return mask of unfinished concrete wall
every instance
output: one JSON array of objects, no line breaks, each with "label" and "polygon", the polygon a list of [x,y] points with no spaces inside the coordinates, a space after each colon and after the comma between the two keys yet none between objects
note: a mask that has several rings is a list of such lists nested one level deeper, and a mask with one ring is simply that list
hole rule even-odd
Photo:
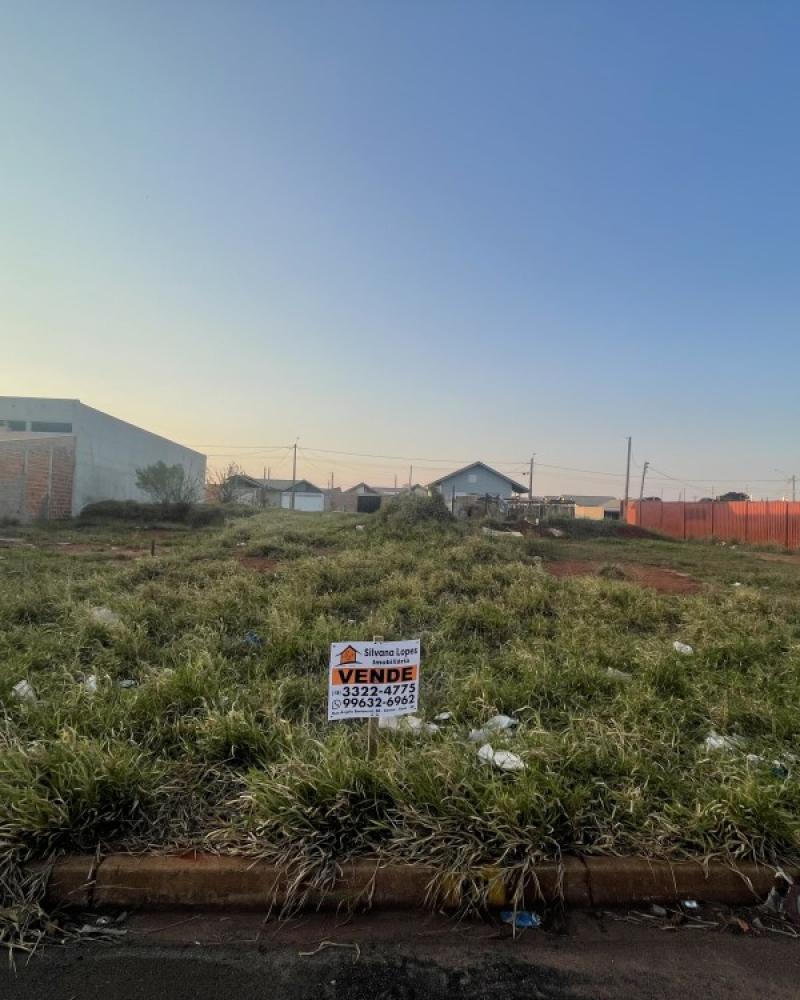
[{"label": "unfinished concrete wall", "polygon": [[71,435],[43,436],[36,434],[22,434],[18,436],[0,437],[0,517],[14,518],[23,522],[39,519],[48,520],[69,517],[72,512],[75,460],[75,437]]}]

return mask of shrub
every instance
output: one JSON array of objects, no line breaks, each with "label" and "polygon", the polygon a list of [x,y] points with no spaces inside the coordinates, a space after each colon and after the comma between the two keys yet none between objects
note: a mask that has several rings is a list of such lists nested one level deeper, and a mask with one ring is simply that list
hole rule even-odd
[{"label": "shrub", "polygon": [[401,530],[413,528],[418,525],[452,523],[454,519],[440,493],[434,493],[429,496],[422,496],[405,494],[393,498],[386,504],[381,506],[377,516],[380,523],[388,527]]},{"label": "shrub", "polygon": [[160,523],[171,523],[184,524],[195,528],[224,524],[225,514],[223,508],[179,502],[164,504],[145,503],[129,500],[124,501],[106,500],[90,504],[83,508],[79,516],[79,521],[84,524],[93,524],[106,521],[122,521],[131,523],[152,525]]}]

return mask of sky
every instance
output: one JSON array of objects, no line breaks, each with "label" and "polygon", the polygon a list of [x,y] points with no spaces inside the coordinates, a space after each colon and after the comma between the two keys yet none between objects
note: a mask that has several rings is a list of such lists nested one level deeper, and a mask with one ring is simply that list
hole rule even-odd
[{"label": "sky", "polygon": [[319,483],[392,485],[394,475],[424,482],[479,458],[524,481],[535,452],[534,493],[622,494],[627,434],[633,437],[632,491],[637,493],[643,461],[651,462],[645,495],[697,496],[747,486],[755,496],[782,496],[787,475],[800,471],[798,372],[800,368],[800,133],[798,127],[800,4],[793,2],[689,2],[354,0],[4,2],[0,14],[0,394],[72,397],[206,452],[213,468],[235,461],[252,474],[290,475],[290,446],[299,439],[298,474]]}]

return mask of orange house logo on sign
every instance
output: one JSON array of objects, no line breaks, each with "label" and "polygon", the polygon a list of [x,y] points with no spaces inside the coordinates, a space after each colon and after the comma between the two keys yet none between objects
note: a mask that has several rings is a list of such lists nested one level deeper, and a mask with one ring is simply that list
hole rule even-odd
[{"label": "orange house logo on sign", "polygon": [[418,689],[420,669],[420,644],[418,639],[396,642],[376,642],[334,643],[331,647],[329,670],[329,694],[328,717],[331,721],[349,718],[369,718],[407,714],[415,711],[418,703]]}]

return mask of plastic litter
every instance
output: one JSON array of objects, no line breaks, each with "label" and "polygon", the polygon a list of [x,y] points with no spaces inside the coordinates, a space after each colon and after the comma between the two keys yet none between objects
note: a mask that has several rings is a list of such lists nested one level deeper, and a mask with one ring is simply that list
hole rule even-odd
[{"label": "plastic litter", "polygon": [[552,527],[545,529],[549,535],[555,538],[560,538],[565,537],[565,532],[558,528]]},{"label": "plastic litter", "polygon": [[715,730],[711,730],[704,741],[704,746],[706,750],[711,751],[726,750],[730,751],[735,750],[740,746],[741,740],[736,737],[729,737],[718,734]]},{"label": "plastic litter", "polygon": [[523,537],[522,532],[511,530],[498,530],[487,527],[483,527],[481,532],[485,535],[491,537],[498,537],[521,538]]},{"label": "plastic litter", "polygon": [[381,716],[379,719],[379,729],[386,729],[394,731],[411,733],[418,736],[429,735],[439,731],[439,727],[433,723],[428,723],[421,719],[415,715],[407,715],[405,716]]},{"label": "plastic litter", "polygon": [[243,636],[243,642],[253,647],[258,648],[262,647],[264,643],[263,638],[256,632],[252,630],[247,630]]},{"label": "plastic litter", "polygon": [[741,583],[737,581],[732,584],[732,586],[737,588],[742,586],[742,584]]},{"label": "plastic litter", "polygon": [[93,622],[110,627],[119,626],[122,621],[119,615],[107,607],[91,607],[89,614]]},{"label": "plastic litter", "polygon": [[84,678],[83,683],[83,688],[88,694],[93,695],[97,693],[98,687],[98,679],[96,674],[92,674]]},{"label": "plastic litter", "polygon": [[449,721],[452,717],[452,712],[446,711],[438,714],[434,716],[434,722],[444,722]]},{"label": "plastic litter", "polygon": [[672,644],[675,651],[682,655],[692,655],[694,651],[692,646],[676,640]]},{"label": "plastic litter", "polygon": [[668,913],[666,908],[658,904],[651,904],[650,911],[651,915],[656,917],[663,918],[667,917]]},{"label": "plastic litter", "polygon": [[134,688],[138,686],[138,682],[134,679],[130,678],[125,678],[118,681],[118,686],[122,689],[130,689]]},{"label": "plastic litter", "polygon": [[490,744],[486,743],[479,748],[477,752],[480,759],[495,766],[499,769],[508,772],[518,772],[526,769],[526,765],[519,756],[511,752],[503,750],[494,750]]},{"label": "plastic litter", "polygon": [[356,524],[355,526],[355,530],[358,531],[364,531],[366,527],[362,524]]},{"label": "plastic litter", "polygon": [[687,912],[692,913],[697,913],[700,909],[700,905],[698,901],[693,899],[682,900],[681,904],[682,908]]},{"label": "plastic litter", "polygon": [[486,740],[490,734],[500,732],[511,728],[519,724],[517,719],[501,714],[491,718],[479,729],[472,729],[469,734],[469,740],[472,742],[481,742]]},{"label": "plastic litter", "polygon": [[37,699],[34,689],[26,679],[18,681],[12,688],[12,694],[15,699],[23,703],[35,703]]},{"label": "plastic litter", "polygon": [[530,911],[514,911],[506,910],[500,912],[500,918],[503,923],[510,924],[516,929],[533,929],[538,928],[541,924],[541,917],[536,912]]},{"label": "plastic litter", "polygon": [[633,680],[633,676],[629,673],[617,669],[612,667],[607,667],[606,673],[609,677],[624,683],[628,683]]}]

